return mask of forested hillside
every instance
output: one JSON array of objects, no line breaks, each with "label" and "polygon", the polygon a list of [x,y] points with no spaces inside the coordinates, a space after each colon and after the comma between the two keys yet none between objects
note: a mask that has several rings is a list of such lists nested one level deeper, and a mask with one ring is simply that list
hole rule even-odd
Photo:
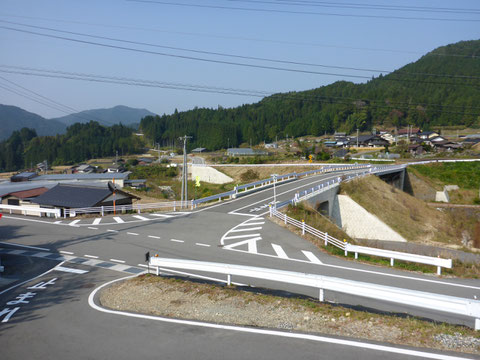
[{"label": "forested hillside", "polygon": [[51,164],[72,164],[95,158],[115,155],[116,150],[121,154],[125,154],[141,152],[143,148],[143,143],[137,136],[133,135],[132,129],[121,125],[115,125],[111,127],[104,127],[93,121],[86,124],[77,123],[67,128],[66,134],[62,135],[38,137],[35,130],[24,128],[13,133],[8,139],[0,143],[0,171],[13,171],[34,166],[39,162],[46,160]]},{"label": "forested hillside", "polygon": [[356,129],[369,130],[373,127],[377,128],[399,126],[410,124],[426,129],[448,125],[480,126],[480,40],[462,42],[438,48],[424,56],[416,62],[408,65],[390,74],[373,79],[364,84],[355,84],[343,81],[309,91],[278,94],[265,98],[257,103],[230,109],[207,109],[203,108],[161,116],[148,116],[142,119],[140,127],[149,139],[156,142],[167,143],[185,134],[193,136],[192,147],[201,146],[213,150],[238,145],[245,142],[258,143],[288,136],[317,135],[339,131],[352,132]]}]

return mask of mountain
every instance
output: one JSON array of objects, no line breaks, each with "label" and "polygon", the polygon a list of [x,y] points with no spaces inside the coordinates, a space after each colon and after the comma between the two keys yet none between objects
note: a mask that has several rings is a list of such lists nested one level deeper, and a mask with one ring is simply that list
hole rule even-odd
[{"label": "mountain", "polygon": [[7,139],[11,135],[13,131],[18,130],[25,127],[35,129],[36,133],[41,136],[48,135],[53,135],[65,132],[66,128],[66,125],[60,122],[53,120],[48,120],[36,114],[27,111],[15,106],[5,105],[0,104],[0,141]]},{"label": "mountain", "polygon": [[375,128],[389,128],[413,125],[426,130],[440,126],[460,126],[480,127],[480,40],[472,40],[440,47],[425,55],[418,60],[391,73],[374,78],[363,84],[341,81],[312,90],[277,94],[267,97],[256,103],[229,109],[220,108],[214,109],[198,108],[188,111],[154,117],[149,115],[141,120],[140,128],[149,140],[161,143],[168,143],[185,134],[193,136],[190,146],[203,147],[213,150],[246,143],[258,143],[288,136],[319,135],[336,131],[354,132],[357,128],[364,132]]},{"label": "mountain", "polygon": [[107,109],[98,109],[88,110],[73,114],[57,118],[51,119],[65,124],[69,126],[75,123],[86,123],[90,121],[96,121],[102,125],[109,126],[116,124],[131,125],[138,124],[143,117],[156,115],[145,109],[138,109],[120,105]]}]

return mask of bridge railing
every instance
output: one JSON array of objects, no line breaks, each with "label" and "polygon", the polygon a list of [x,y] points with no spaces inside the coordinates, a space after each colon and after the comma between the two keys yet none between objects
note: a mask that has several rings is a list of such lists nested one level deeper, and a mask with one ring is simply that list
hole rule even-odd
[{"label": "bridge railing", "polygon": [[354,245],[345,241],[347,240],[342,241],[331,236],[327,233],[321,231],[307,224],[303,221],[299,221],[288,216],[284,213],[279,212],[272,206],[270,206],[270,217],[275,216],[284,222],[284,224],[290,224],[302,230],[302,235],[308,233],[323,241],[325,246],[330,244],[344,251],[346,257],[350,251],[355,254],[355,259],[358,259],[358,254],[363,254],[381,257],[390,259],[390,265],[394,266],[394,260],[400,260],[436,266],[438,275],[441,275],[441,268],[452,268],[452,259],[445,259],[437,257],[432,257],[402,252],[381,249]]},{"label": "bridge railing", "polygon": [[156,268],[157,276],[161,271],[168,271],[168,269],[178,269],[226,275],[226,281],[229,286],[232,281],[232,275],[244,278],[258,279],[282,283],[312,287],[319,290],[319,301],[325,301],[325,291],[332,291],[359,297],[383,301],[409,306],[474,318],[474,330],[480,330],[480,301],[476,300],[400,288],[327,276],[266,268],[229,264],[178,259],[151,257],[149,263],[151,267]]}]

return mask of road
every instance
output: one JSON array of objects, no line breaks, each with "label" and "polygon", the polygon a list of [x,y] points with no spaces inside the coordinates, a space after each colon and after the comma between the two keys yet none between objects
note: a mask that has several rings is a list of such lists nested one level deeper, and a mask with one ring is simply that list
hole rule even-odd
[{"label": "road", "polygon": [[[191,211],[163,214],[122,215],[78,220],[60,220],[4,215],[1,221],[0,244],[5,246],[3,252],[47,260],[67,261],[65,266],[88,270],[85,274],[61,273],[62,282],[58,282],[57,300],[44,301],[42,308],[31,307],[32,315],[16,315],[6,328],[1,327],[1,342],[8,340],[12,355],[20,355],[25,349],[15,341],[21,333],[32,334],[42,328],[51,329],[33,342],[32,346],[40,352],[52,349],[45,344],[55,343],[55,353],[76,354],[67,349],[88,350],[88,357],[109,358],[112,349],[118,346],[120,358],[129,358],[135,348],[140,356],[152,357],[156,351],[163,350],[166,358],[184,358],[183,354],[199,354],[194,358],[231,358],[274,357],[268,349],[275,349],[275,358],[319,358],[319,348],[326,358],[364,358],[375,359],[386,355],[378,350],[358,350],[342,345],[303,339],[279,339],[274,335],[239,333],[233,330],[199,328],[184,324],[174,324],[144,319],[133,319],[118,315],[99,313],[88,305],[88,297],[94,287],[110,280],[144,271],[144,252],[158,253],[162,257],[180,258],[258,266],[334,276],[436,293],[472,298],[480,295],[480,282],[475,280],[441,279],[435,276],[424,276],[391,269],[365,265],[328,256],[309,243],[268,220],[267,207],[273,199],[273,189],[267,189],[230,201]],[[434,313],[327,292],[325,300],[402,313],[407,312],[426,317],[470,325],[471,320]],[[277,185],[277,201],[291,199],[295,192],[336,176],[323,174],[288,183]],[[254,282],[255,286],[266,286],[316,296],[312,289],[261,282]],[[4,303],[26,289],[21,287],[8,292],[1,299]],[[293,354],[293,348],[301,348],[302,352]],[[114,335],[111,339],[97,340],[109,335]],[[249,279],[233,279],[250,283]],[[400,358],[409,358],[406,354],[399,354]],[[160,337],[165,343],[157,344]],[[90,289],[84,284],[94,284]],[[9,246],[4,243],[21,245]]]}]

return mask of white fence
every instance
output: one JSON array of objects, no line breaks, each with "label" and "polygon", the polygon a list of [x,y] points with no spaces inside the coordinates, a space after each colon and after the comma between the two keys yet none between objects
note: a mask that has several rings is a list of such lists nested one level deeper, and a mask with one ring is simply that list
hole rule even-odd
[{"label": "white fence", "polygon": [[285,224],[290,224],[302,230],[302,234],[308,233],[323,241],[326,247],[329,243],[345,251],[345,255],[346,257],[349,251],[355,253],[355,259],[357,259],[359,253],[362,254],[377,256],[390,259],[390,265],[394,267],[394,260],[400,260],[436,266],[438,275],[441,275],[441,268],[452,268],[452,259],[445,259],[437,257],[432,257],[408,253],[360,246],[349,244],[348,242],[339,240],[331,236],[308,225],[303,221],[299,221],[289,217],[285,214],[278,211],[272,207],[270,207],[270,216],[274,216],[284,221]]},{"label": "white fence", "polygon": [[0,204],[0,210],[5,213],[6,212],[13,214],[31,215],[36,216],[53,216],[57,218],[61,216],[61,209],[51,209],[43,208],[32,206],[24,206],[8,205],[4,205]]},{"label": "white fence", "polygon": [[399,288],[375,284],[313,274],[308,274],[274,269],[227,264],[186,260],[151,257],[149,265],[156,268],[158,276],[160,268],[190,270],[211,273],[223,274],[227,276],[227,282],[230,286],[233,276],[239,276],[297,285],[301,285],[319,289],[319,301],[325,301],[324,290],[400,304],[406,306],[411,306],[475,318],[474,330],[480,330],[480,301],[444,295]]}]

